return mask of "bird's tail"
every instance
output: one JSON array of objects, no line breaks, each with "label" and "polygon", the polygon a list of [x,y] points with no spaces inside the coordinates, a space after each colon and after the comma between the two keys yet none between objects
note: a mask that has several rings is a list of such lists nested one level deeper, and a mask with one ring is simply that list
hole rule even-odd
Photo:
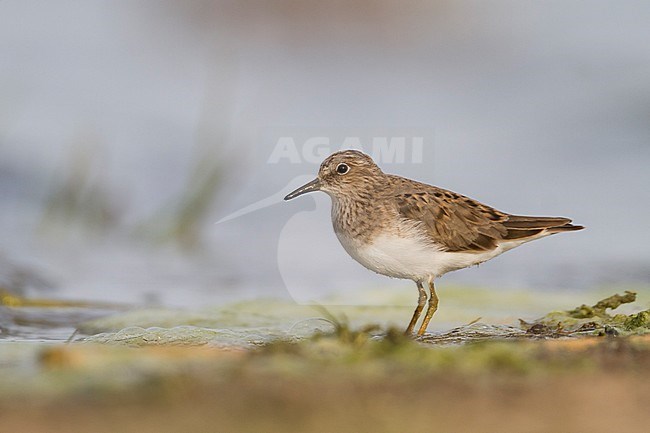
[{"label": "bird's tail", "polygon": [[505,238],[513,240],[552,234],[563,232],[575,231],[584,229],[583,226],[571,224],[572,220],[568,218],[560,217],[543,217],[525,216],[509,215],[508,220],[503,223],[508,232]]}]

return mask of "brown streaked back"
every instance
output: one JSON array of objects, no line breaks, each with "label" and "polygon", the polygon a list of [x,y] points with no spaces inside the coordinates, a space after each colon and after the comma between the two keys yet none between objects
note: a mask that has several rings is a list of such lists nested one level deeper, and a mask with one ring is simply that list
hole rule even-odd
[{"label": "brown streaked back", "polygon": [[500,211],[465,196],[444,189],[395,176],[389,175],[394,187],[394,198],[398,213],[404,218],[418,223],[425,231],[432,242],[442,246],[448,252],[479,252],[493,250],[500,242],[531,239],[543,233],[552,234],[567,231],[580,230],[584,227],[572,225],[570,219],[562,217],[540,217],[511,215]]}]

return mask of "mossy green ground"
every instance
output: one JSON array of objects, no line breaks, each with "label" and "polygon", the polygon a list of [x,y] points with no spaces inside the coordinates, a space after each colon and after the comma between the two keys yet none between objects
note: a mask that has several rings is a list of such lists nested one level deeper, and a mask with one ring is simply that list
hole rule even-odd
[{"label": "mossy green ground", "polygon": [[[0,417],[3,431],[170,432],[174,431],[257,432],[355,432],[484,431],[517,432],[569,431],[573,432],[644,431],[650,421],[646,404],[650,380],[650,337],[645,309],[619,316],[612,311],[615,303],[634,302],[632,294],[622,294],[594,304],[551,314],[519,326],[489,325],[475,323],[417,340],[406,338],[398,328],[351,325],[337,313],[322,312],[328,326],[309,336],[283,332],[244,346],[223,344],[219,331],[181,322],[175,317],[172,327],[129,327],[79,340],[71,344],[0,343]],[[202,315],[193,320],[208,320]]]}]

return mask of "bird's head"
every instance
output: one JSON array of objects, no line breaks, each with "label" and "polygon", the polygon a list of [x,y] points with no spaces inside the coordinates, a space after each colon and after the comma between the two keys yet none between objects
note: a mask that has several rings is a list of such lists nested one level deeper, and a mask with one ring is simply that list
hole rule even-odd
[{"label": "bird's head", "polygon": [[335,153],[326,158],[322,163],[319,170],[317,178],[292,192],[285,197],[285,200],[289,200],[309,192],[318,191],[322,191],[334,197],[339,197],[349,195],[369,188],[383,172],[381,170],[368,155],[356,150],[343,150]]}]

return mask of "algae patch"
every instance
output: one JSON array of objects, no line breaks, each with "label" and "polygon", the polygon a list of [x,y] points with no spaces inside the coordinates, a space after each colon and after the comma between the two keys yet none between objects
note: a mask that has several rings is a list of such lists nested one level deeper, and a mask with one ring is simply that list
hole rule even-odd
[{"label": "algae patch", "polygon": [[626,291],[622,295],[616,294],[603,299],[591,306],[583,304],[571,310],[551,312],[539,319],[531,323],[520,320],[521,327],[529,334],[550,337],[555,337],[585,334],[595,335],[644,334],[650,332],[650,309],[634,314],[611,314],[606,310],[614,310],[624,304],[629,304],[636,301],[636,292]]},{"label": "algae patch", "polygon": [[[150,309],[130,311],[85,322],[76,328],[84,337],[81,341],[115,345],[140,346],[178,345],[191,346],[203,345],[238,348],[252,348],[280,341],[294,342],[310,338],[315,334],[324,339],[323,332],[332,332],[338,340],[364,342],[368,336],[377,339],[395,339],[402,332],[393,328],[399,310],[373,307],[369,308],[318,308],[288,304],[277,301],[240,303],[215,309],[196,311]],[[435,345],[463,344],[488,340],[508,340],[599,335],[642,334],[650,331],[650,310],[627,314],[612,314],[611,310],[636,301],[636,293],[629,292],[610,296],[592,305],[583,305],[569,310],[552,312],[531,323],[521,321],[519,325],[472,323],[437,333],[430,333],[416,339],[418,344]]]},{"label": "algae patch", "polygon": [[608,318],[610,317],[605,310],[609,309],[614,310],[623,304],[635,302],[636,298],[636,292],[626,291],[624,295],[615,294],[597,302],[596,304],[592,306],[582,305],[572,310],[567,311],[567,314],[571,317],[578,319],[598,317]]},{"label": "algae patch", "polygon": [[650,329],[650,310],[646,310],[641,312],[627,316],[624,322],[624,328],[628,331],[632,331],[640,329]]}]

